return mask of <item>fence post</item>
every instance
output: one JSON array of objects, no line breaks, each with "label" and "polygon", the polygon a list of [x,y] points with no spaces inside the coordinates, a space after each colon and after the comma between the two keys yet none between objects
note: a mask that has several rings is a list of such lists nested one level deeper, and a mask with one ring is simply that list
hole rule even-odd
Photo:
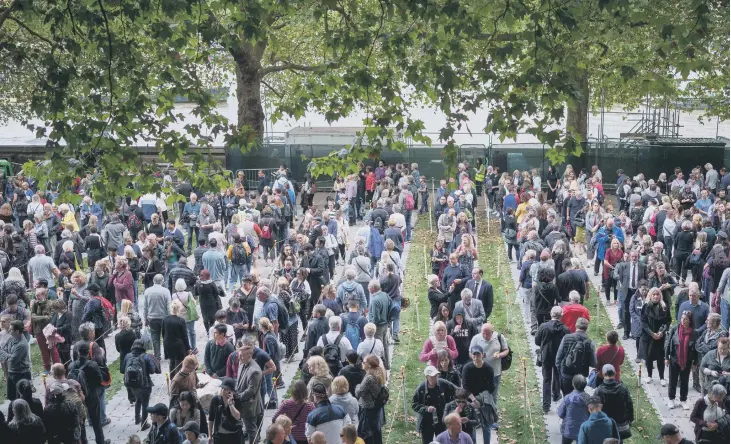
[{"label": "fence post", "polygon": [[405,377],[405,367],[401,365],[402,390],[403,407],[404,411],[404,420],[408,420],[409,416],[408,413],[408,409],[406,396]]},{"label": "fence post", "polygon": [[509,291],[506,287],[505,293],[506,303],[506,333],[510,334],[510,308],[511,304],[510,303]]},{"label": "fence post", "polygon": [[641,382],[642,376],[642,364],[640,361],[639,365],[638,374],[638,378],[637,391],[636,400],[638,411],[639,411],[640,404],[641,400],[640,395],[641,386],[642,380]]},{"label": "fence post", "polygon": [[523,396],[524,406],[523,411],[524,417],[528,417],[528,412],[527,389],[527,376],[526,357],[521,358],[523,370]]},{"label": "fence post", "polygon": [[420,318],[419,307],[419,303],[417,297],[417,284],[414,284],[414,303],[416,315],[417,325],[417,329],[421,330]]},{"label": "fence post", "polygon": [[423,257],[425,273],[424,278],[426,279],[428,276],[427,257],[426,247],[424,244],[423,249]]}]

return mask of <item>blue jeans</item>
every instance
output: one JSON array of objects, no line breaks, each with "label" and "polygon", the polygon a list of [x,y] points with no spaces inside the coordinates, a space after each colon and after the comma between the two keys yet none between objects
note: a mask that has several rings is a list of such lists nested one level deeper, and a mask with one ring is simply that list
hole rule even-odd
[{"label": "blue jeans", "polygon": [[230,268],[230,277],[229,281],[232,292],[235,285],[242,281],[243,281],[244,277],[248,274],[247,266],[245,264],[241,265],[236,265],[232,264]]},{"label": "blue jeans", "polygon": [[100,387],[98,390],[99,401],[100,409],[100,417],[102,424],[107,421],[106,410],[106,400],[105,395],[106,387]]},{"label": "blue jeans", "polygon": [[728,301],[722,298],[720,302],[721,319],[721,323],[728,332],[729,326],[729,313],[730,305]]},{"label": "blue jeans", "polygon": [[187,332],[188,336],[189,342],[191,349],[196,349],[196,343],[195,322],[197,321],[186,321]]},{"label": "blue jeans", "polygon": [[412,228],[411,224],[412,216],[412,211],[406,210],[404,212],[405,217],[406,231],[406,241],[411,241],[412,235]]},{"label": "blue jeans", "polygon": [[[392,321],[392,335],[394,339],[398,338],[398,335],[400,327],[400,309],[393,318]],[[384,344],[385,347],[388,344]]]},{"label": "blue jeans", "polygon": [[[624,314],[625,316],[624,304],[626,296],[626,290],[619,290],[617,291],[618,295],[618,311],[619,323],[623,324],[624,325]],[[629,331],[630,326],[624,326],[627,331],[628,329]]]},{"label": "blue jeans", "polygon": [[[263,384],[261,384],[261,392],[262,402],[266,403],[269,399],[270,402],[271,400],[276,401],[277,399],[277,394],[276,389],[273,385],[273,374],[269,374],[264,376]],[[267,393],[271,393],[271,397],[267,397]]]}]

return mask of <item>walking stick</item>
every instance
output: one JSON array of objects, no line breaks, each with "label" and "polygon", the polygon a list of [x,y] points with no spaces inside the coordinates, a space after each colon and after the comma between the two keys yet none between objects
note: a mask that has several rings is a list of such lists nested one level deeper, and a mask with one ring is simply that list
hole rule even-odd
[{"label": "walking stick", "polygon": [[507,289],[505,290],[506,304],[506,331],[509,335],[510,333],[510,307],[511,305],[509,299],[509,290]]}]

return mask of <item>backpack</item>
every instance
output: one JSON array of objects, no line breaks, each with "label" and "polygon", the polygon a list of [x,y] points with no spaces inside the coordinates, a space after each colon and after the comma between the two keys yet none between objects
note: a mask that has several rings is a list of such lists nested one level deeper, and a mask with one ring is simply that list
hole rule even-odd
[{"label": "backpack", "polygon": [[561,372],[564,374],[571,375],[579,374],[583,368],[586,361],[587,351],[586,346],[587,340],[581,339],[577,339],[563,359]]},{"label": "backpack", "polygon": [[410,211],[414,209],[415,204],[413,195],[409,193],[406,193],[405,196],[404,202],[404,206],[405,210]]},{"label": "backpack", "polygon": [[287,292],[284,291],[280,293],[279,297],[287,308],[288,313],[290,317],[298,315],[300,310],[300,302],[294,297]]},{"label": "backpack", "polygon": [[143,227],[143,222],[137,217],[136,212],[132,212],[129,216],[127,223],[128,228],[131,230],[141,230]]},{"label": "backpack", "polygon": [[378,216],[374,221],[373,223],[373,227],[377,229],[380,234],[384,234],[384,222],[382,217]]},{"label": "backpack", "polygon": [[100,301],[104,313],[106,317],[106,322],[112,322],[115,316],[115,308],[110,301],[106,299],[99,296],[95,296],[94,298]]},{"label": "backpack", "polygon": [[617,190],[617,197],[621,199],[624,199],[626,196],[624,185],[622,183]]},{"label": "backpack", "polygon": [[[512,365],[513,353],[512,349],[508,346],[508,348],[507,348],[509,352],[505,357],[501,358],[501,369],[502,371],[506,371],[510,369],[511,365]],[[501,334],[498,335],[498,340],[501,347],[501,352],[503,351],[502,348],[502,342],[504,338],[503,338]]]},{"label": "backpack", "polygon": [[642,224],[642,220],[644,215],[644,208],[640,207],[634,207],[630,213],[630,218],[633,225],[638,226]]},{"label": "backpack", "polygon": [[[360,304],[360,299],[357,295],[356,291],[356,287],[353,287],[353,288],[349,290],[344,287],[343,286],[343,290],[342,305],[344,310],[347,311],[348,307],[348,301],[353,300],[357,300]],[[359,309],[363,309],[362,307]]]},{"label": "backpack", "polygon": [[262,239],[266,239],[268,240],[272,238],[270,223],[266,223],[268,224],[265,224],[260,227],[261,228],[262,236],[261,234]]},{"label": "backpack", "polygon": [[345,313],[341,316],[343,325],[345,325],[345,329],[344,333],[346,338],[350,341],[353,350],[357,350],[358,346],[360,342],[360,327],[358,321],[360,317],[356,317],[354,322],[352,318],[349,313]]},{"label": "backpack", "polygon": [[243,245],[241,244],[234,243],[232,247],[231,260],[232,264],[237,265],[243,265],[247,264],[247,254],[245,249]]},{"label": "backpack", "polygon": [[88,386],[85,375],[83,369],[87,366],[88,362],[80,366],[81,367],[76,367],[69,371],[67,378],[75,380],[81,387],[82,392],[86,398],[89,392]]},{"label": "backpack", "polygon": [[279,324],[279,328],[281,332],[288,328],[289,324],[289,309],[285,305],[281,299],[277,298],[276,297],[275,302],[277,306],[277,321]]},{"label": "backpack", "polygon": [[342,362],[340,359],[340,351],[339,344],[341,340],[345,333],[340,333],[336,339],[333,343],[329,343],[326,335],[323,335],[322,338],[324,346],[323,352],[323,356],[329,367],[332,374],[337,375],[342,368]]},{"label": "backpack", "polygon": [[130,355],[130,359],[126,366],[124,376],[124,385],[129,388],[142,388],[146,381],[146,364],[142,355]]}]

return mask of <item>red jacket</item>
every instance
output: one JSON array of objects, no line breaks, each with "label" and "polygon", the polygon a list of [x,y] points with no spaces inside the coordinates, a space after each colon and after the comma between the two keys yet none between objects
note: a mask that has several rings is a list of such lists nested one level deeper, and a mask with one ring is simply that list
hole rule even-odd
[{"label": "red jacket", "polygon": [[563,311],[561,322],[568,327],[571,333],[575,333],[576,329],[576,320],[581,317],[590,320],[590,314],[587,308],[580,304],[569,304],[562,307]]},{"label": "red jacket", "polygon": [[608,345],[608,344],[599,347],[596,352],[597,364],[597,370],[600,372],[604,364],[611,364],[614,366],[616,374],[616,380],[620,382],[620,368],[625,358],[625,352],[623,347],[614,345]]},{"label": "red jacket", "polygon": [[367,191],[374,191],[375,189],[376,178],[374,173],[370,172],[366,177],[366,181],[365,186]]},{"label": "red jacket", "polygon": [[126,299],[135,302],[133,283],[134,284],[131,272],[127,269],[121,275],[113,274],[110,281],[115,286],[115,298],[117,303],[121,303],[122,300]]}]

